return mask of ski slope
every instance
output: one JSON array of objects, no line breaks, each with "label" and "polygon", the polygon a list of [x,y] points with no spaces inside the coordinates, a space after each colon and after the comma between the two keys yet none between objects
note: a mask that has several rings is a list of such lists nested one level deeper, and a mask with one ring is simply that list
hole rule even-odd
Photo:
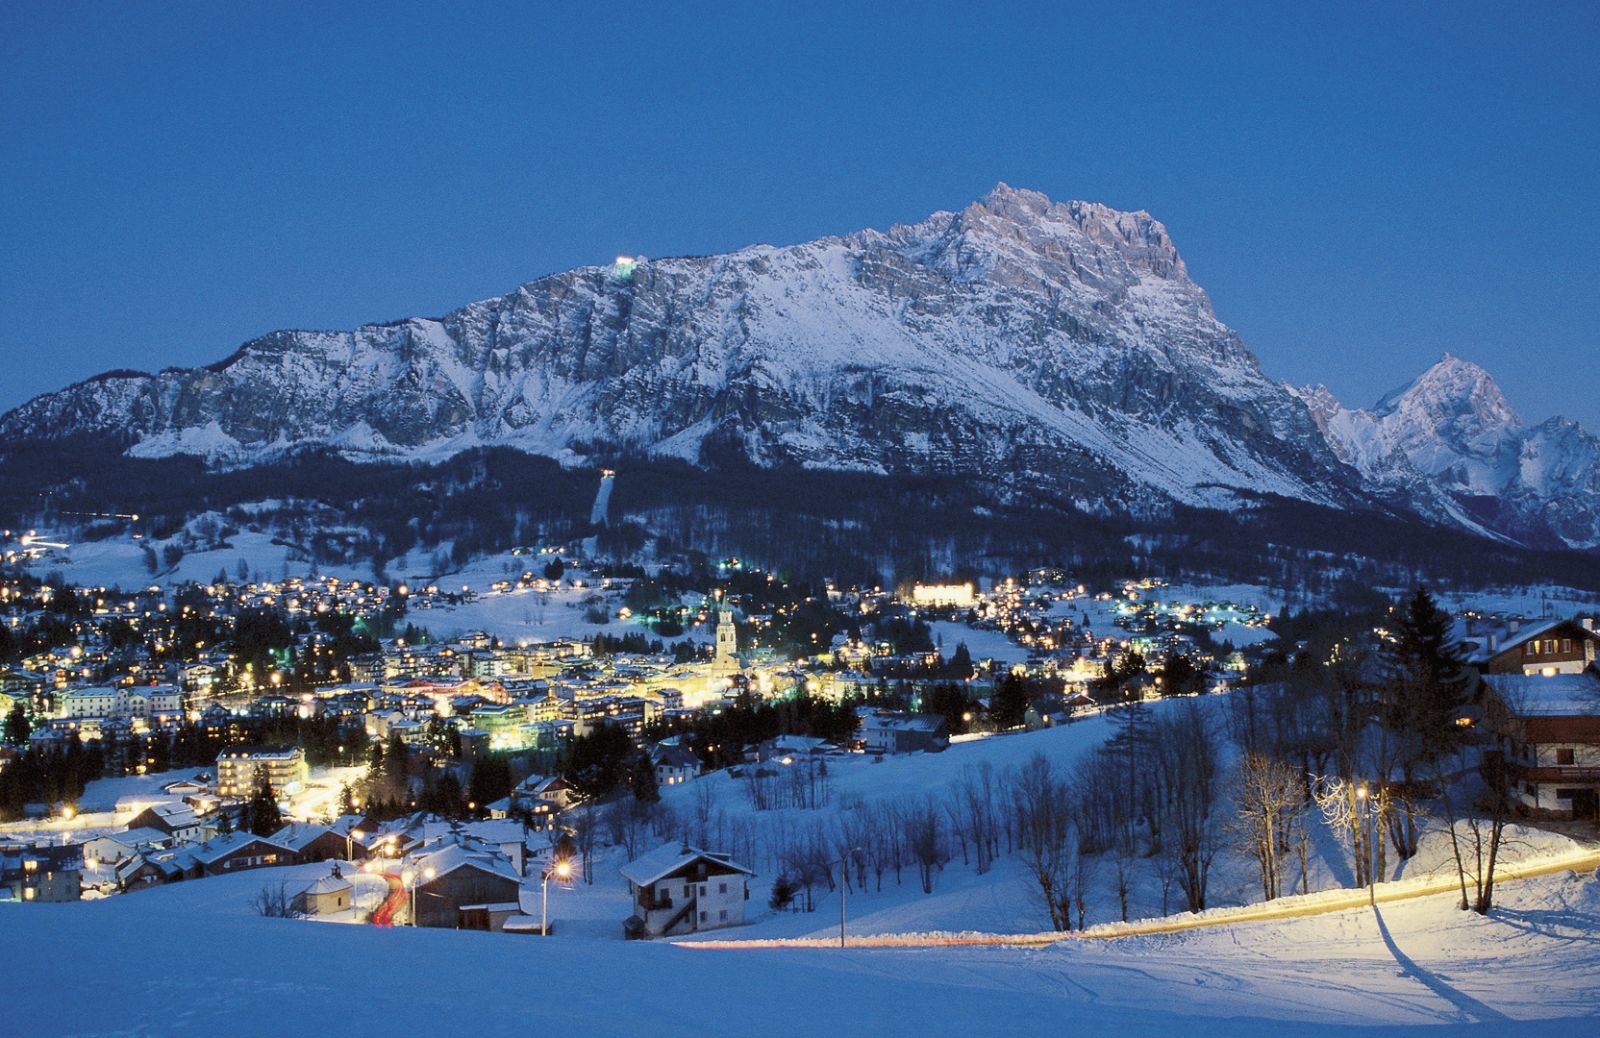
[{"label": "ski slope", "polygon": [[715,1038],[773,1033],[844,1035],[1058,1035],[1070,1033],[1153,1036],[1498,1035],[1563,1036],[1594,1034],[1600,999],[1591,979],[1600,964],[1600,882],[1591,875],[1556,875],[1507,887],[1501,911],[1487,919],[1455,910],[1448,897],[1178,934],[1062,944],[1040,949],[995,948],[706,951],[665,944],[535,937],[271,920],[253,916],[247,902],[267,882],[309,883],[326,865],[219,876],[93,903],[8,908],[0,926],[12,948],[71,948],[71,970],[52,955],[13,955],[0,1031],[21,1035],[277,1036],[285,1034],[394,1035],[398,1028],[487,1036],[551,1033]]}]

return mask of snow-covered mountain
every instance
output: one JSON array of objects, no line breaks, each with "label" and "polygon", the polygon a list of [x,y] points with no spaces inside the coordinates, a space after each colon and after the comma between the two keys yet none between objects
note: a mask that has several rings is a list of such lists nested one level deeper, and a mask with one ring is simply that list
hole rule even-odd
[{"label": "snow-covered mountain", "polygon": [[1373,488],[1410,502],[1420,510],[1523,543],[1561,543],[1582,548],[1600,547],[1600,441],[1569,420],[1558,417],[1528,428],[1518,416],[1488,373],[1476,364],[1448,355],[1409,385],[1384,397],[1371,409],[1346,409],[1321,385],[1298,390],[1333,450]]},{"label": "snow-covered mountain", "polygon": [[1583,429],[1559,419],[1526,429],[1483,370],[1451,357],[1370,410],[1347,410],[1323,388],[1295,390],[1267,377],[1238,336],[1218,321],[1162,225],[1145,212],[1124,213],[1091,202],[1059,202],[1002,184],[958,213],[939,212],[918,223],[784,247],[756,246],[721,256],[625,261],[552,275],[444,316],[365,326],[350,332],[280,331],[247,343],[225,360],[203,368],[105,375],[35,399],[0,418],[0,449],[82,434],[116,436],[133,457],[196,454],[221,467],[251,466],[303,448],[330,448],[357,460],[442,458],[477,446],[500,445],[573,462],[647,453],[706,463],[736,453],[764,466],[960,476],[1008,498],[1042,492],[1091,510],[1144,513],[1174,502],[1227,507],[1244,494],[1274,494],[1337,507],[1385,504],[1520,543],[1600,547],[1600,447]]},{"label": "snow-covered mountain", "polygon": [[1360,494],[1297,397],[1263,373],[1251,351],[1219,321],[1159,221],[1086,202],[1054,203],[1041,194],[1000,185],[979,203],[917,223],[781,248],[758,246],[721,256],[647,260],[559,273],[437,319],[414,319],[342,332],[278,332],[246,344],[228,359],[202,369],[108,375],[35,399],[0,419],[0,437],[9,442],[87,432],[126,434],[136,457],[191,453],[225,465],[250,464],[294,448],[323,444],[359,458],[437,457],[479,445],[506,445],[566,459],[621,449],[700,459],[703,449],[737,449],[755,462],[865,471],[967,474],[1013,490],[1042,489],[1093,508],[1138,509],[1169,500],[1210,505],[1233,499],[1229,487],[1342,505]]}]

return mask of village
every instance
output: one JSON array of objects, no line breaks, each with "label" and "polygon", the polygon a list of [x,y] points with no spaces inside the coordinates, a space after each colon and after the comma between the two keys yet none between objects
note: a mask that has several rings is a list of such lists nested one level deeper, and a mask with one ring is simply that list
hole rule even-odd
[{"label": "village", "polygon": [[[2,898],[20,902],[99,898],[252,870],[289,870],[254,894],[262,915],[535,934],[557,933],[572,889],[607,883],[627,900],[604,901],[610,932],[627,937],[677,937],[815,904],[813,887],[867,886],[867,851],[776,843],[727,810],[730,796],[759,812],[825,807],[831,784],[872,793],[872,762],[903,758],[902,781],[979,741],[993,743],[1094,721],[1111,733],[1122,712],[1183,700],[1236,701],[1269,686],[1287,658],[1267,604],[1180,593],[1148,578],[1094,590],[1050,568],[980,587],[972,582],[865,588],[793,588],[734,559],[719,563],[714,586],[692,589],[655,577],[605,575],[575,552],[539,551],[540,568],[478,590],[353,584],[333,578],[144,588],[132,594],[54,584],[16,570],[0,588],[0,621],[12,660],[0,668]],[[1471,704],[1454,723],[1472,726],[1507,768],[1517,818],[1595,822],[1600,776],[1600,638],[1590,617],[1530,619],[1462,610],[1454,619],[1449,641],[1472,676]],[[588,637],[506,640],[482,629],[436,641],[423,625],[474,599],[564,592],[605,629]],[[953,820],[921,864],[924,892],[966,839]],[[915,821],[897,816],[911,865]]]}]

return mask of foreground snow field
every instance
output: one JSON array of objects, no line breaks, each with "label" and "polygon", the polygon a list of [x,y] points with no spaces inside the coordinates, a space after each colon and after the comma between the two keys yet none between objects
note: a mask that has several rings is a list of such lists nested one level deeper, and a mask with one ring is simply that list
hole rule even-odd
[{"label": "foreground snow field", "polygon": [[[1068,940],[1047,948],[706,950],[662,944],[330,925],[256,918],[246,903],[266,879],[307,880],[326,866],[308,866],[186,883],[95,903],[10,909],[0,915],[0,930],[12,951],[0,1033],[23,1035],[392,1035],[397,1033],[739,1036],[767,1033],[932,1035],[1106,1033],[1129,1035],[1504,1034],[1511,1019],[1519,1035],[1577,1036],[1595,1033],[1600,999],[1592,980],[1600,960],[1600,879],[1564,874],[1508,885],[1493,919],[1456,911],[1448,896],[1297,919],[1114,941]],[[72,956],[68,969],[59,954],[16,954],[16,949],[48,949]]]}]

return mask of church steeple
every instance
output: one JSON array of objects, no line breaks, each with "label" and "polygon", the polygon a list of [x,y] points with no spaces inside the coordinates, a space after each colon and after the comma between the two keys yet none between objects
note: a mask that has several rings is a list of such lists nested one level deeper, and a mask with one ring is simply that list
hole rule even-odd
[{"label": "church steeple", "polygon": [[719,609],[719,617],[716,633],[716,645],[714,661],[714,668],[720,672],[731,672],[739,669],[737,631],[734,622],[732,609],[724,602]]}]

